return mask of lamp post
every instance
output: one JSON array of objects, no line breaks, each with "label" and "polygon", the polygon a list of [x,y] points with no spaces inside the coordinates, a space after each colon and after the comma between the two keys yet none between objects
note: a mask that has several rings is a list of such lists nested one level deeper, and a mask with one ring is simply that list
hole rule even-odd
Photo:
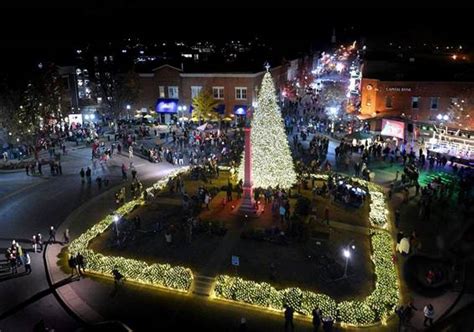
[{"label": "lamp post", "polygon": [[177,108],[178,114],[178,123],[181,122],[182,122],[182,114],[183,106],[179,105]]},{"label": "lamp post", "polygon": [[355,245],[353,245],[354,240],[350,240],[352,241],[345,247],[344,248],[342,252],[344,257],[345,257],[345,264],[344,273],[342,277],[336,280],[340,280],[348,278],[348,277],[347,273],[349,260],[351,256],[351,250],[355,250]]},{"label": "lamp post", "polygon": [[118,223],[120,219],[121,218],[117,215],[114,215],[113,219],[116,231],[117,239],[119,236]]},{"label": "lamp post", "polygon": [[342,278],[347,278],[347,274],[348,262],[351,255],[349,250],[348,249],[344,249],[343,252],[343,254],[346,260],[345,261],[345,265],[344,274]]}]

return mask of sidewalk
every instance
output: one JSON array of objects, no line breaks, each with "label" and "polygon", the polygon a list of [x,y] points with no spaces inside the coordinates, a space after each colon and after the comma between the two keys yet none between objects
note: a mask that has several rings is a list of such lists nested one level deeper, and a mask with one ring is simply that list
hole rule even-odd
[{"label": "sidewalk", "polygon": [[[77,295],[75,288],[80,287],[83,281],[76,278],[72,279],[70,275],[66,273],[60,268],[58,264],[61,251],[64,247],[60,243],[46,246],[46,262],[50,283],[54,285],[62,282],[66,282],[66,284],[56,289],[56,292],[64,304],[68,307],[83,321],[87,323],[94,323],[104,321],[104,318],[97,312],[85,301]],[[62,234],[68,227],[70,231],[71,240],[77,237],[104,217],[116,207],[114,197],[117,190],[125,185],[125,183],[120,183],[92,199],[72,212],[60,226],[57,230],[57,234]],[[141,173],[148,168],[148,172],[152,175],[140,177],[146,187],[156,181],[156,173],[161,178],[176,168],[167,163],[153,164],[144,165],[139,163],[137,166],[149,166],[140,168]]]},{"label": "sidewalk", "polygon": [[[7,169],[3,169],[5,166],[10,165],[15,166],[21,163],[29,162],[30,163],[34,162],[35,160],[33,156],[28,157],[30,158],[20,159],[22,160],[14,159],[10,159],[6,162],[0,157],[0,173],[26,172],[23,166],[19,168]],[[66,152],[69,152],[81,149],[87,148],[87,146],[83,144],[76,146],[76,144],[72,142],[66,142]],[[38,153],[38,159],[44,161],[48,161],[51,159],[48,151],[43,149]],[[55,151],[60,153],[61,157],[64,156],[62,151],[59,147]]]}]

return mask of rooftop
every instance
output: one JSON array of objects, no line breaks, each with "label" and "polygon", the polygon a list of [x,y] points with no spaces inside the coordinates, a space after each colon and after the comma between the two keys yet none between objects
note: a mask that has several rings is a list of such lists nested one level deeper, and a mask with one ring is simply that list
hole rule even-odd
[{"label": "rooftop", "polygon": [[379,79],[385,81],[449,81],[474,82],[474,70],[473,55],[467,54],[416,54],[412,53],[382,54],[370,54],[365,57],[364,62],[363,77],[368,78]]}]

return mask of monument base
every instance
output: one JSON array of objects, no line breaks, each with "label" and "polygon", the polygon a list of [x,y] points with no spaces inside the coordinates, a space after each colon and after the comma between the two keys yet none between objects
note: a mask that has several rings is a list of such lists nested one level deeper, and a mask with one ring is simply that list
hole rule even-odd
[{"label": "monument base", "polygon": [[248,218],[254,218],[258,217],[263,213],[264,209],[263,205],[258,205],[258,209],[254,202],[248,200],[242,199],[237,203],[237,204],[235,208],[232,210],[232,214]]}]

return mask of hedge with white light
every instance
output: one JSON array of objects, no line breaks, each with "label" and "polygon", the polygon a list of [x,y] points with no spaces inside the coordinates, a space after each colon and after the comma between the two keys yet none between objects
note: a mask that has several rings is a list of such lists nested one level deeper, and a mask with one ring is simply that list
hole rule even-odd
[{"label": "hedge with white light", "polygon": [[[168,264],[148,264],[142,261],[114,256],[106,256],[89,249],[88,245],[90,241],[105,231],[114,222],[113,215],[109,215],[82,234],[69,245],[69,252],[73,254],[80,252],[85,258],[88,270],[94,273],[104,274],[110,276],[113,269],[117,269],[126,278],[133,281],[182,291],[189,291],[193,279],[193,275],[190,269],[178,266],[174,267]],[[164,189],[169,180],[180,174],[188,171],[189,167],[185,167],[172,172],[166,177],[158,181],[151,187],[146,190],[151,194],[153,190],[158,191]],[[120,207],[115,211],[114,215],[124,216],[132,211],[136,205],[144,205],[144,199],[140,198],[126,203]]]},{"label": "hedge with white light", "polygon": [[[374,264],[375,280],[375,288],[372,294],[359,301],[344,301],[338,303],[327,295],[314,293],[296,288],[289,288],[281,290],[277,290],[267,283],[244,280],[240,278],[223,275],[217,276],[214,292],[214,297],[241,302],[277,310],[283,310],[283,305],[288,303],[295,311],[310,317],[314,308],[320,308],[325,316],[337,317],[338,321],[345,324],[361,326],[378,322],[385,323],[394,310],[399,301],[399,288],[396,267],[392,260],[393,242],[389,232],[379,229],[387,224],[387,210],[381,186],[358,179],[352,179],[368,188],[371,200],[369,219],[374,228],[371,234],[372,253],[371,258]],[[313,177],[320,180],[326,180],[328,175],[316,173]]]}]

